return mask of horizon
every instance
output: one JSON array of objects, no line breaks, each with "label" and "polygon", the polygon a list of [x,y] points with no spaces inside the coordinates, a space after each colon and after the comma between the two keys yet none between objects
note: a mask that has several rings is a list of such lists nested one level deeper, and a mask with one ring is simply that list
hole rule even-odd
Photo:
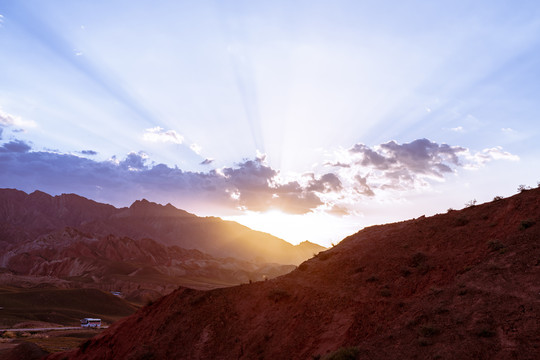
[{"label": "horizon", "polygon": [[214,1],[157,3],[109,1],[87,3],[83,1],[34,3],[26,1],[6,1],[0,4],[0,67],[10,70],[0,73],[0,188],[16,188],[31,194],[35,189],[50,194],[72,193],[121,208],[141,199],[171,205],[199,216],[214,216],[237,222],[296,244],[306,240],[328,247],[367,226],[405,220],[463,208],[468,201],[489,202],[493,197],[515,195],[518,185],[536,186],[539,179],[540,85],[535,80],[540,69],[540,5],[533,1],[516,4],[452,1],[429,4],[415,1],[384,4],[352,1],[247,3],[234,1],[226,5]]}]

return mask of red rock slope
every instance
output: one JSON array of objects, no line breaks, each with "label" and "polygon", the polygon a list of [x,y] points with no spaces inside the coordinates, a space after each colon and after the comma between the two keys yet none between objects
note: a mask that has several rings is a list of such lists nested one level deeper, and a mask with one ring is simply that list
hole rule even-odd
[{"label": "red rock slope", "polygon": [[361,359],[539,359],[540,352],[540,189],[523,192],[513,197],[436,216],[364,229],[333,248],[305,262],[290,274],[268,281],[209,291],[180,289],[113,326],[101,335],[86,342],[75,352],[52,355],[51,359],[169,359],[322,359],[342,347],[355,347],[349,350]]}]

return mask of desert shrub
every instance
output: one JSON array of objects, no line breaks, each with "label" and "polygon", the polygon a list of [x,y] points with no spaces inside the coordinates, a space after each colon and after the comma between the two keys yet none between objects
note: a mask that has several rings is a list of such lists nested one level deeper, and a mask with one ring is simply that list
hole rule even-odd
[{"label": "desert shrub", "polygon": [[449,213],[455,211],[453,208],[448,208],[447,211]]},{"label": "desert shrub", "polygon": [[389,289],[385,288],[384,288],[382,289],[381,289],[379,293],[380,293],[381,296],[386,297],[390,297],[391,295],[391,291]]},{"label": "desert shrub", "polygon": [[419,337],[418,340],[418,344],[421,346],[428,346],[433,344],[433,343],[430,339],[423,337]]},{"label": "desert shrub", "polygon": [[520,228],[522,230],[524,230],[534,225],[536,223],[532,220],[529,219],[521,221]]},{"label": "desert shrub", "polygon": [[303,263],[298,266],[298,268],[300,271],[304,271],[307,270],[308,266],[306,262]]},{"label": "desert shrub", "polygon": [[420,335],[427,338],[435,336],[439,334],[440,334],[441,330],[438,328],[432,325],[422,325],[419,329],[419,335]]},{"label": "desert shrub", "polygon": [[503,199],[503,197],[501,196],[495,196],[493,199],[493,201],[498,201]]},{"label": "desert shrub", "polygon": [[359,349],[356,347],[342,347],[334,352],[327,355],[323,357],[323,360],[356,360],[359,353]]},{"label": "desert shrub", "polygon": [[79,345],[79,347],[82,353],[85,353],[86,350],[89,345],[90,345],[91,341],[92,340],[88,340]]},{"label": "desert shrub", "polygon": [[424,253],[420,252],[416,253],[411,257],[410,264],[411,267],[415,267],[416,268],[423,264],[427,261],[427,257]]},{"label": "desert shrub", "polygon": [[473,199],[465,203],[465,206],[466,208],[475,206],[477,202],[477,200],[475,199]]},{"label": "desert shrub", "polygon": [[468,224],[469,223],[469,219],[463,215],[458,217],[455,220],[455,225],[458,226],[463,226]]},{"label": "desert shrub", "polygon": [[479,337],[490,338],[488,337],[493,337],[497,334],[493,331],[488,329],[481,329],[475,333]]},{"label": "desert shrub", "polygon": [[279,289],[272,289],[268,295],[268,298],[273,301],[277,303],[278,301],[286,299],[291,297],[291,294],[286,291],[287,290]]},{"label": "desert shrub", "polygon": [[156,359],[154,352],[150,351],[146,351],[146,352],[139,356],[138,360],[149,360]]},{"label": "desert shrub", "polygon": [[318,259],[322,261],[324,261],[330,258],[333,254],[325,251],[326,252],[320,252],[317,256]]},{"label": "desert shrub", "polygon": [[488,248],[489,246],[490,250],[495,251],[503,249],[506,246],[497,240],[492,240],[488,242]]},{"label": "desert shrub", "polygon": [[400,270],[400,274],[404,277],[406,277],[410,275],[411,273],[410,269],[405,267]]},{"label": "desert shrub", "polygon": [[519,193],[521,193],[525,191],[530,190],[530,187],[527,186],[523,184],[522,184],[520,185],[519,185],[517,190],[518,190]]},{"label": "desert shrub", "polygon": [[373,275],[371,276],[365,280],[367,281],[365,282],[375,282],[379,281],[379,278],[377,276]]}]

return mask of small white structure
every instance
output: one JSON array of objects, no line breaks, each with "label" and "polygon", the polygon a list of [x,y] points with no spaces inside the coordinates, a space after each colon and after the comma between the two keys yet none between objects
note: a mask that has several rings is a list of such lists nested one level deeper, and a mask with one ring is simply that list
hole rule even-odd
[{"label": "small white structure", "polygon": [[100,328],[101,326],[101,319],[97,318],[85,318],[80,320],[81,324],[81,327],[86,328]]}]

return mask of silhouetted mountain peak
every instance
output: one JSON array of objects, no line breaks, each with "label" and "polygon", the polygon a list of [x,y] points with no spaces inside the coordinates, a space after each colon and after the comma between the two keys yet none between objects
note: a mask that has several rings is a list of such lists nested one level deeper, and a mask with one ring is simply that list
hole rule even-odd
[{"label": "silhouetted mountain peak", "polygon": [[148,216],[154,216],[158,217],[165,216],[196,216],[175,207],[169,203],[165,206],[154,202],[149,201],[144,198],[140,200],[137,200],[129,207],[129,211],[133,214]]}]

